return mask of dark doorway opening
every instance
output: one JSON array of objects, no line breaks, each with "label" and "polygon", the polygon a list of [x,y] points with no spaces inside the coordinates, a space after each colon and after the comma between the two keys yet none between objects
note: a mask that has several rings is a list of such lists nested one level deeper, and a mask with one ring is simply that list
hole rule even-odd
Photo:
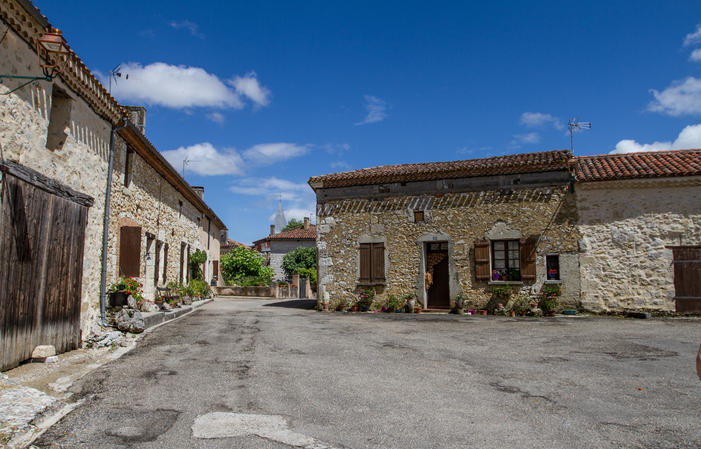
[{"label": "dark doorway opening", "polygon": [[430,309],[450,309],[449,275],[449,267],[448,242],[431,242],[426,244],[427,302],[426,307]]}]

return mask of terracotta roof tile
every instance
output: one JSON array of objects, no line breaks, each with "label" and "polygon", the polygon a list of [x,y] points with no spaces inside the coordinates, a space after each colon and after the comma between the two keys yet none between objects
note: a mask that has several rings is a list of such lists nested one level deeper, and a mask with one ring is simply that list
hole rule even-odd
[{"label": "terracotta roof tile", "polygon": [[228,240],[227,238],[227,242],[225,245],[221,245],[221,248],[233,248],[241,246],[247,247],[248,248],[249,246],[229,238]]},{"label": "terracotta roof tile", "polygon": [[381,166],[331,174],[313,177],[308,181],[310,185],[322,183],[323,188],[387,183],[391,182],[420,181],[439,179],[537,172],[544,171],[567,170],[567,161],[573,156],[569,150],[556,150],[546,152],[528,153],[458,161],[423,163]]},{"label": "terracotta roof tile", "polygon": [[302,239],[316,239],[316,225],[310,225],[306,231],[303,227],[299,227],[288,231],[282,232],[278,234],[268,236],[266,239],[291,239],[295,240]]},{"label": "terracotta roof tile", "polygon": [[575,173],[577,181],[595,181],[642,178],[672,177],[701,175],[701,149],[694,149],[690,150],[678,150],[659,152],[644,152],[577,157]]}]

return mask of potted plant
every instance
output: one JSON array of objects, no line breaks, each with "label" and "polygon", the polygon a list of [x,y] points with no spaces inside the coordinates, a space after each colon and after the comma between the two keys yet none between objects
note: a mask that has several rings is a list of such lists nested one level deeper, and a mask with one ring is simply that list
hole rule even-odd
[{"label": "potted plant", "polygon": [[403,298],[406,303],[407,312],[409,313],[413,313],[414,312],[415,304],[415,300],[411,294],[407,295]]},{"label": "potted plant", "polygon": [[492,280],[495,281],[500,281],[501,279],[501,274],[498,269],[494,269],[492,273]]},{"label": "potted plant", "polygon": [[110,302],[112,306],[123,306],[127,304],[127,298],[131,295],[136,301],[139,309],[143,301],[142,290],[143,284],[132,277],[128,277],[121,276],[115,283],[111,285],[109,289],[110,295]]},{"label": "potted plant", "polygon": [[417,305],[414,310],[416,311],[414,312],[419,314],[422,313],[422,307],[421,305]]},{"label": "potted plant", "polygon": [[351,312],[358,312],[359,308],[359,306],[357,302],[351,301],[351,302],[349,306]]},{"label": "potted plant", "polygon": [[363,312],[367,312],[372,304],[374,300],[376,293],[374,289],[365,289],[358,292],[358,302],[360,307]]},{"label": "potted plant", "polygon": [[530,299],[526,294],[519,294],[513,299],[511,307],[512,312],[518,315],[524,315],[528,312]]},{"label": "potted plant", "polygon": [[345,312],[348,305],[347,301],[345,298],[340,300],[337,306],[337,310],[341,312]]},{"label": "potted plant", "polygon": [[547,312],[549,316],[554,316],[556,310],[559,306],[559,297],[561,294],[561,289],[560,284],[548,284],[544,285],[541,292],[543,309]]},{"label": "potted plant", "polygon": [[399,308],[399,303],[397,299],[394,295],[390,295],[389,299],[386,306],[382,308],[388,313],[392,313]]}]

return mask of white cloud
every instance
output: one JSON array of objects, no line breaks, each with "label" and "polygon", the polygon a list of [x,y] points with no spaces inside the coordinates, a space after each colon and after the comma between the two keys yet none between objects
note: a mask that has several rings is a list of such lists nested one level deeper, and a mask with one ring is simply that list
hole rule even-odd
[{"label": "white cloud", "polygon": [[341,156],[344,152],[349,151],[350,151],[351,148],[349,144],[345,143],[341,144],[327,144],[322,147],[323,148],[330,154]]},{"label": "white cloud", "polygon": [[[285,210],[285,215],[288,220],[293,218],[302,221],[305,216],[311,218],[313,223],[315,220],[314,213],[316,209],[316,196],[311,188],[306,182],[302,183],[296,183],[286,180],[272,177],[270,178],[247,178],[239,180],[237,185],[228,188],[231,192],[244,195],[264,197],[268,203],[276,205],[278,200],[282,199]],[[270,223],[274,222],[274,212],[269,218]]]},{"label": "white cloud", "polygon": [[663,113],[672,116],[687,115],[685,114],[696,115],[701,114],[701,80],[693,77],[689,77],[682,81],[674,81],[671,86],[661,92],[653,89],[651,91],[656,99],[648,104],[648,110]]},{"label": "white cloud", "polygon": [[623,140],[618,143],[615,149],[609,153],[611,154],[637,152],[660,151],[664,151],[680,149],[690,149],[701,148],[701,124],[686,126],[680,133],[677,139],[673,142],[655,142],[651,144],[640,144],[632,140]]},{"label": "white cloud", "polygon": [[690,55],[689,60],[695,62],[701,62],[701,48],[693,51],[692,52]]},{"label": "white cloud", "polygon": [[687,35],[684,40],[683,45],[683,46],[687,46],[696,44],[701,43],[701,23],[697,24],[697,28],[695,32],[687,34]]},{"label": "white cloud", "polygon": [[243,157],[254,164],[261,165],[270,165],[277,162],[306,154],[309,150],[307,145],[300,146],[290,143],[271,143],[267,144],[258,144],[248,149],[243,152]]},{"label": "white cloud", "polygon": [[340,161],[332,163],[329,165],[334,169],[340,169],[344,171],[350,170],[351,166],[345,162],[343,161]]},{"label": "white cloud", "polygon": [[387,113],[388,106],[385,101],[373,96],[369,95],[364,95],[366,103],[365,107],[367,108],[368,114],[365,119],[361,122],[355,123],[355,125],[361,125],[378,122],[383,120],[389,116]]},{"label": "white cloud", "polygon": [[168,24],[172,27],[176,29],[181,29],[183,28],[189,30],[190,34],[196,37],[203,38],[206,36],[198,31],[198,25],[188,20],[185,20],[181,22],[172,21]]},{"label": "white cloud", "polygon": [[551,123],[557,129],[564,129],[564,126],[560,123],[560,119],[553,116],[549,114],[525,112],[520,117],[519,123],[530,127],[534,127],[541,126]]},{"label": "white cloud", "polygon": [[537,132],[533,132],[533,133],[514,135],[514,139],[510,143],[511,148],[520,148],[521,145],[528,144],[536,144],[541,141],[541,137]]},{"label": "white cloud", "polygon": [[271,91],[266,88],[261,86],[260,85],[255,72],[249,72],[243,77],[236,77],[233,79],[228,81],[229,84],[235,87],[237,94],[245,96],[256,103],[257,107],[267,106],[270,102]]},{"label": "white cloud", "polygon": [[219,124],[222,125],[226,122],[226,118],[222,114],[217,112],[214,112],[210,114],[205,115],[207,119]]},{"label": "white cloud", "polygon": [[207,142],[185,147],[181,147],[176,150],[164,151],[162,154],[171,164],[178,171],[182,170],[184,160],[193,161],[186,164],[186,171],[194,172],[203,176],[230,175],[242,175],[244,163],[240,155],[233,148],[220,150],[215,149],[212,144]]},{"label": "white cloud", "polygon": [[[208,107],[241,109],[245,106],[242,96],[248,97],[256,103],[257,107],[269,104],[268,97],[270,93],[267,89],[258,86],[258,94],[254,85],[258,85],[258,81],[249,74],[244,77],[228,81],[235,89],[230,88],[215,75],[208,73],[203,68],[170,65],[162,62],[157,62],[144,66],[139,63],[123,63],[121,71],[124,75],[118,85],[112,84],[112,93],[118,100],[135,104],[157,105],[177,109],[197,107]],[[102,82],[110,82],[103,75]]]}]

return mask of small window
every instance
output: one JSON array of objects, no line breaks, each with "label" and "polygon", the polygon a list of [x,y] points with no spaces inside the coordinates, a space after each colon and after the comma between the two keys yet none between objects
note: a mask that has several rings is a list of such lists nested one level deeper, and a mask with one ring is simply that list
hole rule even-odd
[{"label": "small window", "polygon": [[130,148],[127,148],[125,159],[124,170],[124,186],[129,187],[131,183],[132,179],[132,171],[133,173],[132,165],[134,160],[133,155],[134,151]]},{"label": "small window", "polygon": [[560,280],[559,255],[547,255],[546,258],[547,276],[547,280]]},{"label": "small window", "polygon": [[182,216],[183,202],[181,201],[179,201],[179,206],[178,217],[181,218]]},{"label": "small window", "polygon": [[415,222],[423,222],[424,220],[424,211],[420,210],[414,210],[414,216]]}]

